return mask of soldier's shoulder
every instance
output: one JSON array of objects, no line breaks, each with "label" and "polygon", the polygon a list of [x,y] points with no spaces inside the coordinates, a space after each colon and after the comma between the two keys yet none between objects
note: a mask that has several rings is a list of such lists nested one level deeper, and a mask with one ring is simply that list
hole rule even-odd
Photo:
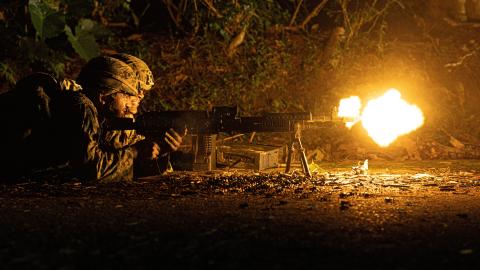
[{"label": "soldier's shoulder", "polygon": [[60,98],[62,101],[67,103],[79,105],[94,106],[94,105],[91,99],[86,96],[82,91],[65,91],[60,93]]},{"label": "soldier's shoulder", "polygon": [[60,93],[60,94],[56,100],[56,107],[59,111],[60,115],[63,111],[65,114],[69,114],[92,115],[97,115],[97,110],[92,100],[87,97],[82,91],[65,91]]}]

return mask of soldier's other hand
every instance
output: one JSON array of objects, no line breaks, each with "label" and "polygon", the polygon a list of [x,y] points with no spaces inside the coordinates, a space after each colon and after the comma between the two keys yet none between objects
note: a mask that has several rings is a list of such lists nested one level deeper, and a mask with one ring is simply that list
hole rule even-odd
[{"label": "soldier's other hand", "polygon": [[183,137],[186,135],[187,131],[187,129],[186,128],[182,134],[177,133],[174,129],[171,128],[170,130],[165,133],[165,139],[164,137],[165,142],[170,149],[168,150],[173,151],[177,151],[180,147],[183,141]]},{"label": "soldier's other hand", "polygon": [[157,159],[159,157],[161,149],[159,145],[157,143],[153,143],[152,148],[151,157],[152,161],[153,159]]},{"label": "soldier's other hand", "polygon": [[150,141],[140,141],[142,142],[136,144],[135,146],[137,150],[137,158],[142,159],[149,160],[153,160],[158,158],[160,154],[160,147],[157,143]]}]

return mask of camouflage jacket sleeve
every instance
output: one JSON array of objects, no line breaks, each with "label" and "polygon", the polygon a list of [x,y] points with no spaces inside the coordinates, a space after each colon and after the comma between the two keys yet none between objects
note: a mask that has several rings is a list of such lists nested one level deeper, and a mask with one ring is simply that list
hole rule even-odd
[{"label": "camouflage jacket sleeve", "polygon": [[108,150],[114,150],[123,149],[133,145],[145,139],[145,137],[139,134],[134,130],[108,130],[102,133],[101,143],[102,147]]},{"label": "camouflage jacket sleeve", "polygon": [[133,164],[135,153],[133,149],[129,147],[121,149],[106,149],[100,145],[101,129],[97,111],[93,104],[86,96],[79,94],[78,107],[77,107],[80,119],[78,119],[82,122],[81,126],[79,142],[72,161],[72,165],[76,168],[80,169],[81,174],[88,179],[95,179],[102,182],[123,181],[131,181],[133,178]]},{"label": "camouflage jacket sleeve", "polygon": [[62,91],[81,91],[82,89],[82,87],[73,80],[71,79],[64,79],[59,82],[61,92]]}]

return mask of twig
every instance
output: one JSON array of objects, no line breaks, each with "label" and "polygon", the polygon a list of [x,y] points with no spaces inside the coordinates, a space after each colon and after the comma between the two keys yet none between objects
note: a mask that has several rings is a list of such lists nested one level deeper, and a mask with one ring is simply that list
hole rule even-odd
[{"label": "twig", "polygon": [[106,25],[109,27],[117,27],[121,28],[124,27],[128,27],[130,26],[126,23],[122,22],[108,22],[107,20]]},{"label": "twig", "polygon": [[193,35],[194,37],[197,34],[200,27],[199,17],[198,13],[199,13],[198,11],[197,0],[193,0],[194,7],[195,11],[195,23]]},{"label": "twig", "polygon": [[317,5],[314,9],[307,17],[302,23],[300,27],[303,29],[305,29],[305,27],[310,21],[312,19],[317,16],[320,11],[321,11],[328,1],[329,0],[323,0],[322,2]]},{"label": "twig", "polygon": [[463,63],[467,58],[472,56],[475,55],[476,51],[472,51],[461,57],[460,58],[457,62],[449,63],[444,65],[445,68],[452,68],[457,67],[463,64]]},{"label": "twig", "polygon": [[296,8],[293,15],[292,16],[291,20],[290,21],[289,26],[292,26],[298,14],[300,8],[303,2],[303,0],[300,0],[296,7]]},{"label": "twig", "polygon": [[444,21],[451,26],[455,27],[459,26],[475,28],[479,28],[480,27],[480,23],[472,22],[458,22],[451,19],[447,17],[443,17]]},{"label": "twig", "polygon": [[178,8],[169,0],[163,0],[163,1],[167,8],[169,15],[177,27],[179,27],[180,26],[176,19],[176,15],[175,17],[174,12],[172,9],[175,9],[173,10],[178,11]]},{"label": "twig", "polygon": [[177,22],[180,22],[182,19],[182,17],[185,12],[187,4],[188,1],[186,0],[182,0],[179,4],[179,11],[177,13]]},{"label": "twig", "polygon": [[341,7],[342,13],[344,20],[344,25],[345,29],[348,29],[348,36],[347,41],[349,41],[350,40],[352,31],[351,32],[352,27],[351,23],[350,18],[348,15],[348,7],[347,9],[348,4],[348,0],[343,0],[340,5]]},{"label": "twig", "polygon": [[208,9],[214,13],[217,17],[217,18],[221,18],[223,17],[217,10],[212,3],[211,0],[203,0],[203,3],[206,5]]}]

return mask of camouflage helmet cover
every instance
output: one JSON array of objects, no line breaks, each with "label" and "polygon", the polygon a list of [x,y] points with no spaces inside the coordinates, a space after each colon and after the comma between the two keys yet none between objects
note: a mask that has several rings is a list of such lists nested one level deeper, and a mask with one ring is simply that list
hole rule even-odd
[{"label": "camouflage helmet cover", "polygon": [[150,90],[154,84],[153,74],[147,64],[142,60],[132,55],[124,53],[118,53],[111,56],[122,61],[130,66],[136,73],[138,82],[139,90]]},{"label": "camouflage helmet cover", "polygon": [[103,94],[108,95],[118,92],[122,92],[131,95],[138,95],[138,89],[135,87],[137,82],[136,75],[133,69],[125,63],[117,59],[107,56],[97,56],[99,57],[92,58],[82,69],[77,79],[78,83],[88,92],[94,91],[98,91]]}]

